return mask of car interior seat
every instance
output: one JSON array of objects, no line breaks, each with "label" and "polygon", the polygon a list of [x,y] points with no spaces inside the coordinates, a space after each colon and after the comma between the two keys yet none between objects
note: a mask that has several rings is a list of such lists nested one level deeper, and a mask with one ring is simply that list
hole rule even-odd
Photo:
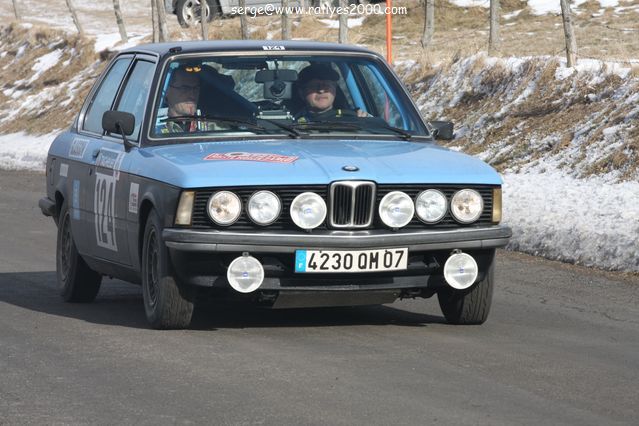
[{"label": "car interior seat", "polygon": [[253,117],[256,111],[255,105],[235,91],[235,81],[231,76],[219,73],[215,68],[207,65],[203,65],[201,73],[201,86],[199,102],[199,107],[203,115],[213,115],[246,119]]}]

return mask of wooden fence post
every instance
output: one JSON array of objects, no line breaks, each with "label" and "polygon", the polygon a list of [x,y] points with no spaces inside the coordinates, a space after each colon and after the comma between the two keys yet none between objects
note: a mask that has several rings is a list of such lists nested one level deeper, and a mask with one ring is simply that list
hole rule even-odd
[{"label": "wooden fence post", "polygon": [[159,35],[159,41],[164,42],[169,40],[169,31],[168,33],[166,14],[164,2],[163,0],[156,0],[157,2],[156,7],[158,23]]},{"label": "wooden fence post", "polygon": [[119,0],[113,0],[113,4],[115,16],[122,42],[128,42],[128,38],[121,11]]},{"label": "wooden fence post", "polygon": [[432,40],[434,33],[434,6],[435,8],[434,0],[425,0],[425,16],[424,29],[422,37],[421,42],[422,47],[425,48],[429,46]]},{"label": "wooden fence post", "polygon": [[571,12],[568,0],[560,0],[560,3],[562,11],[563,24],[565,37],[566,47],[567,67],[573,67],[576,65],[577,49],[577,45],[575,37],[574,32],[571,16]]},{"label": "wooden fence post", "polygon": [[282,34],[282,40],[290,40],[291,25],[287,11],[289,4],[289,0],[281,0],[282,12],[281,18]]},{"label": "wooden fence post", "polygon": [[159,42],[158,16],[157,14],[156,7],[156,0],[151,0],[151,6],[152,28],[152,35],[153,35],[152,39],[153,43],[155,43]]},{"label": "wooden fence post", "polygon": [[15,17],[16,20],[20,21],[22,18],[19,8],[18,4],[18,0],[13,0],[13,5]]},{"label": "wooden fence post", "polygon": [[84,32],[82,27],[78,19],[77,13],[74,5],[72,1],[73,0],[66,0],[66,3],[69,10],[72,16],[73,21],[80,36],[80,37],[84,37]]},{"label": "wooden fence post", "polygon": [[[348,14],[344,13],[339,13],[339,33],[338,40],[340,44],[348,43]],[[342,12],[348,8],[348,0],[340,0],[338,5],[342,8]]]},{"label": "wooden fence post", "polygon": [[246,19],[246,0],[239,0],[239,5],[244,13],[240,14],[240,19],[241,35],[243,40],[246,40],[250,38],[250,36]]},{"label": "wooden fence post", "polygon": [[[200,0],[200,18],[201,26],[202,40],[208,40],[208,22],[206,10],[208,5],[206,1],[207,0]],[[210,14],[213,11],[209,11]]]},{"label": "wooden fence post", "polygon": [[500,27],[500,0],[490,0],[490,24],[489,47],[489,54],[495,54],[499,50],[500,46],[500,37],[499,33]]}]

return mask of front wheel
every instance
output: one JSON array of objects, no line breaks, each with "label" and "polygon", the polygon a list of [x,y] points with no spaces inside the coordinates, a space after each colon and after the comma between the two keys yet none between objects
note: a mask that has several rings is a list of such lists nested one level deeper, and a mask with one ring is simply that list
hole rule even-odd
[{"label": "front wheel", "polygon": [[468,325],[473,324],[483,324],[486,320],[488,316],[492,302],[494,281],[494,252],[490,259],[488,268],[484,277],[481,281],[477,282],[471,287],[465,290],[458,290],[448,287],[442,288],[438,290],[438,299],[440,307],[447,321],[452,324]]},{"label": "front wheel", "polygon": [[59,215],[56,251],[56,275],[60,294],[65,302],[92,302],[96,297],[99,291],[101,283],[101,275],[89,268],[78,252],[74,242],[71,227],[71,215],[66,201],[64,201]]},{"label": "front wheel", "polygon": [[193,300],[193,289],[187,285],[180,286],[172,275],[170,261],[167,249],[162,238],[162,227],[160,219],[156,211],[152,210],[147,220],[144,233],[141,271],[142,275],[142,285],[144,306],[147,319],[152,327],[158,329],[182,329],[190,325],[194,307]]}]

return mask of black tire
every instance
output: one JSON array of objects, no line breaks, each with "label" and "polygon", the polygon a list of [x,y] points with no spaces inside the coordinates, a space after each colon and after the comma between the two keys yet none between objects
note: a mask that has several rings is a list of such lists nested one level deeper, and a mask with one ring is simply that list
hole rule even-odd
[{"label": "black tire", "polygon": [[[200,14],[201,0],[177,0],[175,12],[179,23],[183,28],[194,27],[200,24]],[[213,16],[217,16],[221,15],[221,8],[216,0],[206,0],[208,5],[209,12],[207,13],[208,23],[212,20]]]},{"label": "black tire", "polygon": [[99,291],[101,283],[102,276],[88,267],[86,263],[79,254],[74,242],[71,227],[71,217],[66,200],[62,205],[58,220],[58,227],[56,251],[56,272],[58,287],[63,300],[67,302],[78,302],[85,303],[94,301]]},{"label": "black tire", "polygon": [[172,275],[168,251],[162,238],[162,223],[156,211],[152,209],[145,225],[141,266],[143,298],[146,316],[151,326],[156,329],[180,329],[189,327],[194,309],[193,298],[193,288],[185,285],[179,285]]},{"label": "black tire", "polygon": [[466,325],[479,324],[483,324],[487,319],[489,314],[493,296],[494,266],[494,253],[490,259],[490,264],[485,275],[483,280],[477,282],[471,287],[465,290],[458,290],[448,287],[438,290],[438,299],[440,307],[447,321],[452,324]]}]

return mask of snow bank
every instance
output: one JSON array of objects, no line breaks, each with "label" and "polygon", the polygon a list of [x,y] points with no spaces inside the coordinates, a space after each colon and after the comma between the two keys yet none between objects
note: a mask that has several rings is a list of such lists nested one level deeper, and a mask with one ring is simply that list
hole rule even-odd
[{"label": "snow bank", "polygon": [[600,178],[578,179],[554,171],[545,173],[505,174],[503,188],[504,222],[513,229],[513,238],[507,248],[549,258],[594,267],[616,270],[639,272],[639,204],[637,200],[639,193],[639,182],[630,182],[611,184]]},{"label": "snow bank", "polygon": [[25,170],[44,171],[46,164],[46,160],[49,147],[59,132],[60,131],[56,131],[43,136],[34,136],[26,134],[22,132],[12,134],[0,135],[0,168],[11,170]]}]

